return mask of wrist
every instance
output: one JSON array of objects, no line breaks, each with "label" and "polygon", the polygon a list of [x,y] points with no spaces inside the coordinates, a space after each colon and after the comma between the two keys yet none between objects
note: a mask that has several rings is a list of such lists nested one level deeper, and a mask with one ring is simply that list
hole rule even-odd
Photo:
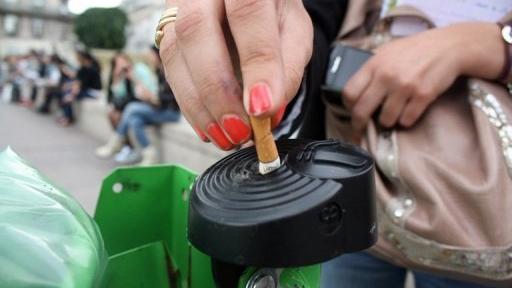
[{"label": "wrist", "polygon": [[456,51],[456,55],[459,68],[460,74],[469,76],[495,80],[501,74],[505,60],[503,43],[500,26],[494,23],[473,22],[471,23],[465,23],[454,25],[454,36],[458,39]]},{"label": "wrist", "polygon": [[501,71],[497,79],[498,81],[503,83],[508,84],[512,83],[512,21],[503,23],[499,22],[498,24],[500,28],[500,31],[502,39],[504,56],[504,60]]}]

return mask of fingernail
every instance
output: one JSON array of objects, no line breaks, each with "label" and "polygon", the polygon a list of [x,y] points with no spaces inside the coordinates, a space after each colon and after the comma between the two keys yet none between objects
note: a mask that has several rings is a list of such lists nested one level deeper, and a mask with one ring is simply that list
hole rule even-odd
[{"label": "fingernail", "polygon": [[251,132],[249,125],[242,120],[239,116],[232,114],[227,114],[222,116],[221,120],[223,128],[229,138],[233,144],[238,144],[242,143],[248,139],[249,139]]},{"label": "fingernail", "polygon": [[208,125],[206,130],[209,137],[220,149],[225,150],[230,150],[232,147],[232,145],[225,135],[220,127],[217,123],[213,122]]},{"label": "fingernail", "polygon": [[249,108],[249,113],[252,115],[257,116],[268,111],[271,108],[272,102],[270,89],[267,84],[261,83],[262,84],[257,84],[252,87],[250,91]]},{"label": "fingernail", "polygon": [[199,138],[204,142],[209,142],[209,140],[207,136],[202,132],[200,128],[196,127],[194,127],[194,129]]}]

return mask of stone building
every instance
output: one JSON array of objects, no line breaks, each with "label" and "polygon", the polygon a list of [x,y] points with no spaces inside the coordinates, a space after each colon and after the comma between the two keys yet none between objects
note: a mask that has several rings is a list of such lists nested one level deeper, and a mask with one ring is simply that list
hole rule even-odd
[{"label": "stone building", "polygon": [[43,50],[49,53],[56,52],[65,54],[72,50],[74,38],[72,28],[73,15],[68,11],[67,0],[0,0],[0,56],[11,54],[22,54],[32,49]]},{"label": "stone building", "polygon": [[148,47],[154,43],[154,35],[156,26],[161,15],[165,8],[165,0],[125,0],[120,7],[127,13],[130,23],[127,32],[127,40],[126,50],[130,52],[142,52],[148,49]]}]

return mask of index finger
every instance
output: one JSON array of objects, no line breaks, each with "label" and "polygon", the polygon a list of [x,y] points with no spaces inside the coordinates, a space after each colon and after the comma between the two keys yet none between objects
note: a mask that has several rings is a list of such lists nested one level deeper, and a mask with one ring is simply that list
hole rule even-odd
[{"label": "index finger", "polygon": [[249,114],[255,116],[272,116],[284,103],[285,98],[284,83],[284,72],[280,41],[279,22],[277,12],[277,6],[274,0],[225,0],[225,7],[230,29],[236,45],[239,56],[244,88],[244,105]]},{"label": "index finger", "polygon": [[369,67],[367,62],[362,68],[351,77],[344,88],[342,92],[343,102],[345,106],[348,110],[352,110],[352,109],[369,85],[371,81],[373,73]]}]

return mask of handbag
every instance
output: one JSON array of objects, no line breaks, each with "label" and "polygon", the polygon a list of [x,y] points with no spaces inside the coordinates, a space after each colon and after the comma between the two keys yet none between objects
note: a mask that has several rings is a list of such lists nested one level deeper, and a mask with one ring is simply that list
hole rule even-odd
[{"label": "handbag", "polygon": [[[461,78],[432,104],[413,128],[384,130],[374,121],[370,121],[362,145],[374,156],[376,163],[376,181],[379,223],[379,242],[369,251],[374,255],[396,265],[463,280],[505,287],[512,287],[512,97],[503,85],[479,79]],[[389,24],[393,17],[404,15],[411,17],[425,17],[422,13],[411,7],[397,7],[390,15],[379,20],[380,1],[351,1],[339,40],[347,45],[370,50],[392,39],[389,32]],[[329,138],[351,139],[350,114],[340,105],[324,97],[326,108],[326,130]]]}]

